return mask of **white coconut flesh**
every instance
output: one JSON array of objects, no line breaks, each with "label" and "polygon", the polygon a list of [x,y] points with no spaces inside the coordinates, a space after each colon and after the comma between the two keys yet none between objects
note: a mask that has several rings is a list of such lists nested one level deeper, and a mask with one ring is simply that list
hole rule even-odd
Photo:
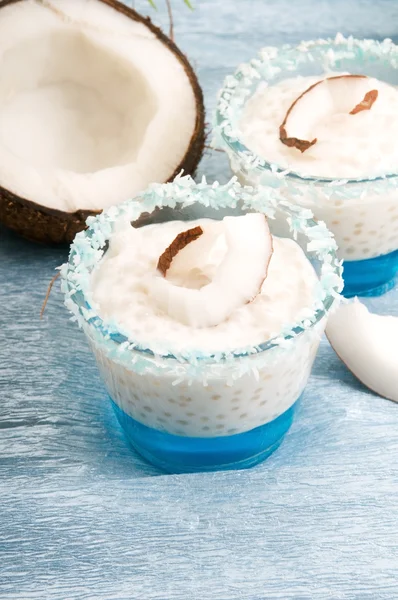
[{"label": "white coconut flesh", "polygon": [[[159,273],[150,279],[148,287],[151,298],[163,312],[180,322],[193,327],[211,327],[222,323],[239,307],[253,300],[259,293],[267,274],[268,267],[272,254],[272,239],[266,219],[262,214],[250,214],[240,217],[226,217],[217,224],[203,227],[203,235],[183,248],[176,257],[180,273],[192,273],[192,277],[188,279],[190,287],[183,287],[173,280],[172,269],[164,276]],[[200,271],[206,260],[211,260],[211,254],[217,244],[220,249],[220,244],[225,246],[225,253],[215,272],[213,279],[207,283],[200,278]],[[200,289],[194,289],[194,285],[201,285]]]},{"label": "white coconut flesh", "polygon": [[[375,80],[366,76],[342,75],[324,79],[307,89],[291,106],[280,129],[282,142],[284,137],[313,145],[321,138],[322,126],[330,124],[334,116],[342,114],[351,115],[355,119],[354,109],[361,104],[363,110],[371,109],[371,103],[366,104],[364,100],[370,92],[374,92],[377,99],[377,90],[375,90]],[[297,143],[297,148],[304,152],[311,146],[300,148]],[[360,112],[359,107],[356,112]]]},{"label": "white coconut flesh", "polygon": [[398,317],[377,315],[369,312],[366,306],[357,300],[341,305],[336,312],[329,317],[326,329],[326,334],[333,349],[351,372],[366,386],[371,390],[388,399],[398,402]]},{"label": "white coconut flesh", "polygon": [[195,128],[196,109],[194,92],[182,65],[172,52],[143,24],[135,21],[97,0],[55,0],[43,2],[25,0],[2,8],[0,16],[0,185],[18,195],[48,207],[71,213],[79,209],[99,210],[131,197],[154,181],[164,181],[170,177],[185,155]]}]

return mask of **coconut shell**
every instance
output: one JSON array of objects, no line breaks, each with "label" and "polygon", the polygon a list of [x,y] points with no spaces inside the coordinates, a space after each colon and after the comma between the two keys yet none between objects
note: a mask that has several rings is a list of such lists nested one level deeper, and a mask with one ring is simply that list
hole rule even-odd
[{"label": "coconut shell", "polygon": [[99,213],[91,211],[79,211],[72,213],[68,213],[40,206],[34,202],[21,198],[1,187],[0,188],[0,222],[23,237],[32,241],[45,244],[54,244],[71,243],[77,233],[86,228],[85,222],[88,217]]},{"label": "coconut shell", "polygon": [[[71,243],[78,232],[86,228],[85,222],[87,217],[98,214],[102,211],[79,210],[73,213],[66,212],[40,205],[39,203],[21,197],[11,191],[0,186],[0,222],[23,237],[36,242],[50,244]],[[130,18],[145,25],[174,55],[181,63],[191,85],[196,100],[196,119],[194,131],[189,145],[183,158],[166,181],[172,181],[182,170],[186,174],[194,174],[203,154],[205,139],[205,114],[203,94],[196,75],[186,56],[182,53],[173,41],[151,22],[150,18],[144,17],[131,8],[115,0],[98,0]],[[9,5],[27,0],[0,0],[0,10]]]}]

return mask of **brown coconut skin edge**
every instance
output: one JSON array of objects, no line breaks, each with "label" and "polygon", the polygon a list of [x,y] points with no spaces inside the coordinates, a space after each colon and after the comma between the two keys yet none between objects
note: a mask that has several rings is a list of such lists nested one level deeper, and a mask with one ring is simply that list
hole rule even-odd
[{"label": "brown coconut skin edge", "polygon": [[[317,143],[317,138],[310,140],[304,140],[294,137],[288,136],[286,129],[287,122],[291,112],[304,95],[310,93],[313,89],[326,81],[341,79],[359,79],[366,78],[366,75],[356,74],[348,74],[328,77],[315,83],[310,86],[301,94],[294,101],[289,108],[279,129],[279,138],[282,143],[289,147],[294,147],[303,153],[312,146]],[[349,114],[354,115],[362,111],[371,109],[378,96],[378,90],[372,90],[365,94],[364,99],[352,109]]]},{"label": "brown coconut skin edge", "polygon": [[[11,191],[0,186],[0,222],[26,239],[41,243],[50,244],[71,243],[78,232],[86,228],[85,222],[88,217],[98,214],[102,211],[78,210],[74,214],[43,206],[26,198],[21,197]],[[182,170],[186,174],[193,175],[201,159],[205,142],[205,114],[203,96],[197,77],[187,58],[167,36],[147,18],[116,0],[97,0],[138,22],[143,23],[176,57],[182,65],[192,87],[196,104],[196,119],[194,131],[188,148],[182,160],[167,180],[172,181]],[[0,10],[9,5],[27,0],[0,0]]]}]

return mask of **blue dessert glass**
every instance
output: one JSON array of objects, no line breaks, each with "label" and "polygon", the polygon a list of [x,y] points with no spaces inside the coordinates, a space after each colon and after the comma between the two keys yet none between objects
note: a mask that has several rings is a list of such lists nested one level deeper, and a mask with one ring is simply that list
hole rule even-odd
[{"label": "blue dessert glass", "polygon": [[338,245],[338,256],[344,260],[344,295],[348,297],[357,296],[376,296],[384,293],[394,286],[398,269],[398,173],[371,174],[367,177],[355,179],[321,178],[296,173],[267,162],[266,157],[262,157],[253,152],[243,143],[239,125],[246,103],[256,90],[259,84],[265,82],[270,85],[295,76],[317,76],[321,79],[327,73],[334,72],[362,74],[377,78],[398,86],[398,47],[389,40],[382,41],[347,39],[340,35],[332,39],[303,42],[297,47],[289,46],[264,48],[256,58],[240,67],[235,74],[227,77],[223,88],[220,92],[215,122],[215,143],[226,151],[229,157],[232,169],[242,183],[254,185],[263,185],[281,189],[284,196],[291,202],[310,209],[317,220],[323,220],[334,234]]},{"label": "blue dessert glass", "polygon": [[[340,263],[336,255],[336,243],[326,226],[314,222],[302,209],[281,200],[276,192],[268,188],[255,190],[243,187],[234,179],[226,185],[197,183],[188,177],[182,177],[169,184],[153,185],[137,199],[109,209],[97,217],[88,219],[88,230],[77,235],[71,249],[68,263],[63,266],[62,273],[65,302],[84,330],[120,423],[130,443],[146,459],[164,470],[175,473],[251,467],[265,459],[277,448],[291,424],[297,403],[305,387],[325,324],[326,317],[338,297],[342,284]],[[313,303],[296,322],[288,324],[280,334],[261,345],[213,354],[207,354],[193,348],[183,353],[160,352],[155,348],[142,347],[115,323],[102,321],[91,295],[90,276],[106,251],[114,227],[120,218],[127,219],[136,226],[173,219],[191,220],[200,216],[219,218],[238,211],[262,211],[268,218],[271,231],[274,225],[285,223],[285,234],[296,238],[306,252],[319,276],[315,286]]]}]

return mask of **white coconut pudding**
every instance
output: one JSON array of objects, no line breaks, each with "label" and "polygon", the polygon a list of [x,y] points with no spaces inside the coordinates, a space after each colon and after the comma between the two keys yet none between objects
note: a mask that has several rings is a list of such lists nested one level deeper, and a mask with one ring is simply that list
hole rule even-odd
[{"label": "white coconut pudding", "polygon": [[[227,78],[219,99],[216,128],[216,138],[229,155],[232,168],[243,182],[283,188],[285,196],[291,201],[311,209],[318,220],[323,220],[336,236],[340,257],[346,260],[345,278],[347,295],[380,293],[392,285],[398,266],[398,207],[397,199],[398,174],[398,148],[396,142],[398,131],[398,48],[390,41],[357,40],[339,35],[335,39],[303,42],[298,47],[265,48],[256,59],[240,67],[235,75]],[[380,257],[380,263],[369,264],[367,268],[356,263]]]},{"label": "white coconut pudding", "polygon": [[[225,185],[196,184],[185,176],[163,186],[153,186],[136,201],[130,201],[90,221],[87,233],[79,234],[73,244],[69,262],[62,270],[67,307],[75,314],[86,334],[120,421],[133,445],[153,462],[171,470],[185,470],[185,459],[193,470],[233,463],[249,466],[265,458],[280,441],[290,425],[295,404],[305,387],[325,324],[325,317],[341,288],[340,266],[335,254],[335,242],[323,224],[315,224],[304,211],[276,208],[275,192],[243,188],[234,180]],[[284,210],[287,227],[286,237],[274,236],[272,229],[276,210]],[[242,203],[244,208],[257,212],[215,219],[213,214],[222,208],[224,213]],[[181,450],[178,468],[175,455],[163,460],[157,455],[177,449]],[[154,222],[139,227],[135,226],[143,210]],[[254,438],[249,442],[245,437],[238,453],[234,440],[251,432]],[[292,237],[304,238],[304,249]],[[170,436],[162,447],[160,434]],[[205,216],[193,219],[188,216],[200,212]],[[177,197],[181,207],[173,213]]]},{"label": "white coconut pudding", "polygon": [[[398,147],[395,142],[398,134],[398,88],[375,78],[348,74],[342,75],[333,74],[322,77],[293,77],[270,86],[263,84],[246,104],[240,124],[244,144],[257,154],[286,171],[296,173],[302,177],[336,179],[342,182],[337,188],[347,184],[348,180],[367,179],[394,173],[398,166]],[[395,194],[390,191],[377,199],[364,193],[363,200],[349,202],[344,204],[338,193],[331,193],[309,202],[317,217],[323,219],[331,228],[336,236],[341,256],[349,260],[365,259],[394,251],[398,246],[398,205]]]},{"label": "white coconut pudding", "polygon": [[[149,225],[135,230],[129,222],[121,223],[120,228],[111,238],[108,250],[92,277],[92,296],[102,320],[117,322],[123,330],[141,346],[151,348],[162,354],[169,352],[177,354],[198,350],[209,354],[262,344],[278,333],[287,324],[296,321],[301,312],[312,305],[315,284],[318,280],[313,268],[298,244],[290,239],[271,236],[266,219],[261,213],[237,217],[227,217],[220,221],[201,219],[190,222],[174,221]],[[199,235],[176,253],[166,271],[162,261],[170,261],[170,251],[159,261],[164,251],[172,245],[183,244],[192,236]]]},{"label": "white coconut pudding", "polygon": [[[8,225],[18,230],[17,219],[8,213],[20,207],[18,218],[26,218],[21,207],[35,208],[45,215],[56,214],[65,221],[78,219],[81,212],[96,212],[135,195],[153,181],[167,181],[183,168],[191,173],[200,158],[203,140],[203,109],[201,92],[192,69],[173,43],[149,22],[130,9],[112,0],[60,0],[43,2],[20,0],[14,3],[7,2],[0,10],[0,185],[8,202],[15,201],[12,208],[0,194],[0,218]],[[25,231],[21,223],[19,230],[29,237],[45,238],[35,231]],[[51,241],[51,230],[46,237]]]},{"label": "white coconut pudding", "polygon": [[360,179],[394,172],[398,164],[398,148],[395,142],[398,131],[398,88],[375,78],[348,74],[331,74],[323,77],[299,76],[283,80],[273,85],[261,84],[246,105],[240,122],[243,143],[271,163],[304,176],[323,178]]}]

